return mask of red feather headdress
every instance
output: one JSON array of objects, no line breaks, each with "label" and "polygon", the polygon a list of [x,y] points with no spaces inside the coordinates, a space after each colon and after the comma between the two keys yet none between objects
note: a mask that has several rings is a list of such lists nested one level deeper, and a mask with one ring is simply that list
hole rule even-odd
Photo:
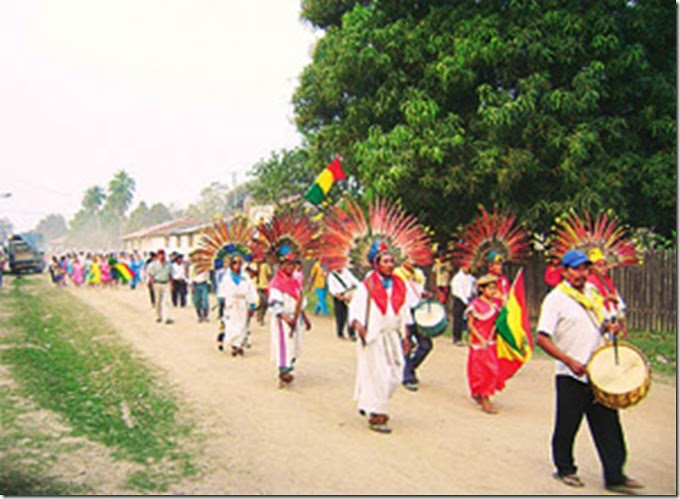
[{"label": "red feather headdress", "polygon": [[475,272],[483,268],[487,255],[492,251],[496,251],[505,261],[518,263],[527,258],[530,252],[530,239],[527,233],[522,227],[515,225],[516,217],[510,214],[499,212],[496,208],[490,215],[481,204],[479,208],[481,212],[463,231],[456,243],[453,250],[453,261],[459,267],[467,264]]},{"label": "red feather headdress", "polygon": [[293,255],[297,258],[315,258],[317,253],[319,244],[319,225],[312,220],[311,216],[305,213],[300,209],[284,208],[283,210],[275,214],[270,221],[258,225],[254,249],[256,261],[261,261],[265,259],[271,262],[278,261],[287,255]]},{"label": "red feather headdress", "polygon": [[583,251],[587,254],[593,249],[598,248],[612,266],[626,266],[639,264],[642,260],[641,252],[631,240],[627,238],[625,229],[611,216],[606,213],[601,213],[593,220],[588,212],[584,212],[583,219],[578,217],[573,211],[556,220],[556,226],[553,227],[550,256],[560,259],[568,251],[574,249]]},{"label": "red feather headdress", "polygon": [[345,197],[342,204],[330,207],[322,222],[323,227],[320,256],[330,270],[338,270],[351,264],[357,269],[365,269],[369,267],[368,254],[372,244],[377,241],[384,242],[400,264],[407,259],[417,266],[432,264],[432,255],[430,238],[414,216],[406,214],[400,207],[379,198],[371,203],[366,214],[355,200]]},{"label": "red feather headdress", "polygon": [[224,258],[239,254],[247,261],[252,258],[252,251],[254,228],[248,224],[247,218],[242,217],[235,217],[229,222],[220,220],[204,230],[199,241],[198,248],[191,253],[191,261],[196,264],[198,271],[208,271],[214,268],[217,261],[221,262]]}]

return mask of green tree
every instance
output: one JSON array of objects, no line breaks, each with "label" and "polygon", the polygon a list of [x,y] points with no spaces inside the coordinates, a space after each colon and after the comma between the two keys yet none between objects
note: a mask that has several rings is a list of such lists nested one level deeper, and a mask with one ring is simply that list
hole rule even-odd
[{"label": "green tree", "polygon": [[585,2],[575,0],[427,2],[340,2],[327,11],[330,0],[304,0],[303,16],[326,32],[315,47],[312,63],[304,69],[294,99],[297,125],[309,144],[310,161],[319,163],[338,150],[344,152],[346,172],[357,179],[369,197],[379,194],[402,199],[405,207],[437,231],[439,239],[445,239],[455,227],[472,219],[478,203],[509,209],[537,230],[547,231],[554,217],[569,208],[592,210],[613,209],[623,221],[667,235],[676,227],[676,5],[663,0],[636,2],[605,0]]},{"label": "green tree", "polygon": [[83,199],[81,203],[82,208],[87,212],[93,214],[97,213],[101,208],[106,198],[106,194],[102,188],[98,186],[92,186],[85,191]]},{"label": "green tree", "polygon": [[141,201],[135,209],[131,211],[124,224],[124,229],[125,233],[130,233],[135,231],[171,220],[173,217],[168,208],[161,203],[155,203],[150,209],[145,202]]},{"label": "green tree", "polygon": [[208,221],[225,215],[230,211],[229,200],[229,195],[231,188],[226,184],[214,181],[201,190],[199,196],[199,200],[195,203],[190,205],[187,209],[187,215],[191,216],[201,221]]},{"label": "green tree", "polygon": [[104,207],[105,210],[113,213],[121,219],[124,217],[133,200],[136,184],[134,180],[123,169],[114,174],[108,185],[108,193]]},{"label": "green tree", "polygon": [[309,153],[305,149],[299,148],[291,150],[282,150],[278,152],[272,152],[268,159],[259,161],[252,169],[250,173],[256,179],[249,184],[250,193],[258,203],[274,203],[280,200],[304,193],[314,180],[315,176],[314,169],[320,170],[327,165],[323,161],[329,162],[327,157],[322,161],[323,165],[320,169],[311,162]]},{"label": "green tree", "polygon": [[47,240],[51,240],[67,234],[68,230],[64,217],[60,214],[51,214],[40,220],[35,229],[35,231],[41,234]]}]

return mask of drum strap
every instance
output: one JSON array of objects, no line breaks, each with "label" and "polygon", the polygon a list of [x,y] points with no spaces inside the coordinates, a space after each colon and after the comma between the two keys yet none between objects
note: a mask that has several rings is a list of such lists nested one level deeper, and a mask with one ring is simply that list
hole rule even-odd
[{"label": "drum strap", "polygon": [[344,281],[337,272],[334,271],[332,274],[340,283],[343,287],[343,292],[347,290],[348,288],[348,287]]}]

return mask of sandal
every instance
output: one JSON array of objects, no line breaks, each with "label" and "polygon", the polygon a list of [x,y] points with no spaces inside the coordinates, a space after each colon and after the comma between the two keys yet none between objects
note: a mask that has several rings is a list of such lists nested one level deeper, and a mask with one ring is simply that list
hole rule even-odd
[{"label": "sandal", "polygon": [[623,494],[632,495],[637,495],[637,489],[640,489],[644,487],[642,484],[633,479],[626,479],[626,481],[620,484],[608,485],[604,488],[609,491]]},{"label": "sandal", "polygon": [[390,427],[385,423],[378,424],[376,423],[369,423],[369,428],[373,431],[375,431],[379,433],[388,434],[392,431]]},{"label": "sandal", "polygon": [[573,487],[584,487],[585,484],[580,478],[577,474],[560,475],[559,473],[553,473],[553,477],[566,485]]}]

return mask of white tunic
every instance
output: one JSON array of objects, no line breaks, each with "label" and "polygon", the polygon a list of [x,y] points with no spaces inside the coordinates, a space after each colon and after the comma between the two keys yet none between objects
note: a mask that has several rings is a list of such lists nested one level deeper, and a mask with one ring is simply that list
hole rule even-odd
[{"label": "white tunic", "polygon": [[[386,414],[388,401],[402,380],[404,361],[401,339],[405,326],[413,322],[406,303],[395,313],[389,301],[392,291],[391,287],[387,292],[388,306],[384,316],[372,299],[370,305],[368,327],[365,346],[357,340],[357,371],[354,398],[359,408],[367,413]],[[368,291],[363,281],[356,290],[349,307],[349,322],[355,320],[366,325]]]},{"label": "white tunic", "polygon": [[224,276],[220,283],[216,294],[218,298],[223,298],[225,302],[225,306],[223,318],[225,337],[225,341],[235,347],[243,347],[248,333],[248,312],[250,305],[257,305],[258,297],[256,289],[254,285],[247,275],[242,273],[238,284],[235,283],[229,270]]},{"label": "white tunic", "polygon": [[[270,329],[271,335],[271,342],[270,357],[277,367],[285,369],[292,369],[294,361],[302,355],[303,345],[303,341],[302,326],[304,323],[301,312],[293,332],[288,324],[279,317],[281,313],[291,316],[294,316],[297,304],[297,300],[288,294],[284,293],[277,289],[269,287],[269,309],[271,312]],[[303,297],[300,310],[304,310],[307,300]]]}]

